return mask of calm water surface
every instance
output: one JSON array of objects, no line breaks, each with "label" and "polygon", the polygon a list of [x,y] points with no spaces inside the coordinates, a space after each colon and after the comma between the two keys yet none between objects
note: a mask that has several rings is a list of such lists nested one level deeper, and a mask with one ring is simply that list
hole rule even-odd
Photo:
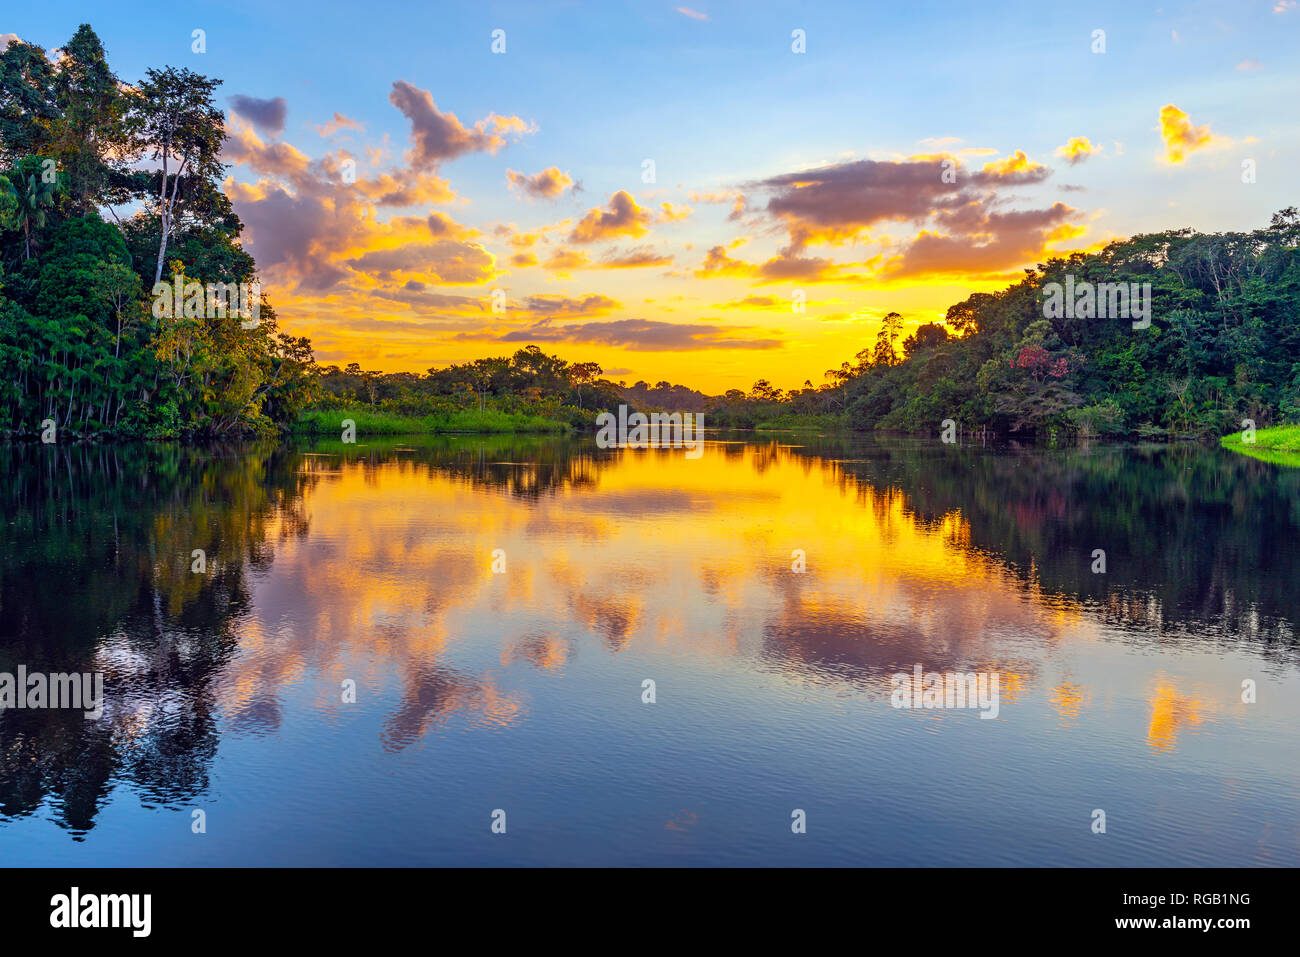
[{"label": "calm water surface", "polygon": [[[0,712],[0,861],[6,864],[113,865],[382,864],[1300,865],[1300,472],[1198,447],[995,450],[791,435],[711,441],[695,461],[678,451],[600,451],[587,439],[463,437],[293,447],[0,447],[0,671],[103,671],[107,703],[102,720],[55,710]],[[919,664],[927,671],[999,671],[1000,713],[893,709],[890,676]],[[793,809],[807,812],[807,834],[791,833]],[[206,551],[207,573],[190,572],[193,549]],[[506,811],[507,834],[490,832],[493,810]],[[1106,811],[1106,834],[1091,833],[1094,809]],[[1257,702],[1242,703],[1244,680],[1256,682]],[[1096,548],[1106,552],[1106,574],[1092,573]],[[206,813],[206,833],[192,833],[193,811]],[[655,704],[642,703],[644,680],[655,681]],[[794,550],[806,554],[806,572],[792,572]]]}]

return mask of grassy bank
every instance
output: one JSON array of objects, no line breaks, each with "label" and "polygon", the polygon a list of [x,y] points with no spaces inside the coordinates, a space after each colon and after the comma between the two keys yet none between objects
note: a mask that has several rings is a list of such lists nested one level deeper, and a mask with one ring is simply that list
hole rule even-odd
[{"label": "grassy bank", "polygon": [[1300,468],[1300,425],[1283,425],[1256,430],[1253,443],[1243,442],[1243,432],[1235,432],[1221,439],[1221,445],[1233,451],[1276,464]]},{"label": "grassy bank", "polygon": [[368,435],[403,435],[445,433],[562,433],[570,430],[567,423],[537,415],[486,410],[473,410],[424,415],[410,415],[374,411],[364,408],[340,408],[327,410],[309,410],[300,417],[293,429],[295,434],[340,435],[343,429],[343,421],[350,418],[355,424],[357,437],[362,438]]},{"label": "grassy bank", "polygon": [[819,414],[802,414],[788,413],[756,423],[755,431],[778,430],[805,431],[838,431],[848,428],[842,416]]}]

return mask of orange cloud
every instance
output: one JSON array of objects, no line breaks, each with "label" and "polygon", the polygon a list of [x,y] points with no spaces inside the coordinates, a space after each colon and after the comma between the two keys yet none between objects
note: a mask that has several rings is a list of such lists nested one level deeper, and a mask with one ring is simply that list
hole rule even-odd
[{"label": "orange cloud", "polygon": [[924,230],[917,235],[901,254],[886,264],[885,273],[892,276],[957,274],[994,275],[1040,259],[1048,243],[1069,233],[1061,228],[1079,212],[1068,205],[1059,202],[1046,209],[994,213],[978,203],[936,216],[936,223],[948,229],[947,234]]},{"label": "orange cloud", "polygon": [[1184,162],[1188,154],[1224,140],[1213,135],[1208,124],[1197,127],[1192,124],[1187,113],[1171,104],[1167,104],[1160,110],[1160,124],[1161,134],[1165,147],[1165,160],[1170,164],[1180,164]]},{"label": "orange cloud", "polygon": [[770,177],[754,185],[773,193],[766,206],[767,214],[783,221],[789,231],[792,251],[815,242],[842,242],[856,239],[867,227],[886,222],[921,222],[941,211],[972,203],[992,203],[989,189],[1040,182],[1050,174],[1046,168],[1030,161],[1021,150],[1004,160],[987,164],[982,171],[969,172],[948,156],[915,157],[901,161],[860,160]]},{"label": "orange cloud", "polygon": [[983,172],[996,177],[1013,177],[1027,173],[1034,174],[1046,168],[1029,159],[1023,150],[1016,150],[1011,155],[1000,161],[991,161],[983,165]]},{"label": "orange cloud", "polygon": [[[375,215],[378,207],[449,201],[456,197],[443,179],[407,169],[352,180],[356,164],[346,152],[329,153],[314,162],[289,142],[264,142],[250,125],[235,118],[230,123],[222,160],[260,175],[254,185],[227,179],[226,190],[247,228],[243,242],[257,261],[265,283],[283,290],[326,294],[340,287],[358,291],[377,288],[401,274],[402,279],[466,283],[486,281],[497,274],[493,258],[476,243],[466,242],[477,233],[443,213],[398,217],[382,223]],[[410,247],[400,265],[395,259],[401,247]],[[366,273],[371,264],[384,264],[376,273]],[[351,170],[344,170],[344,162],[354,162]]]},{"label": "orange cloud", "polygon": [[562,295],[539,295],[529,296],[524,299],[521,307],[524,312],[557,318],[590,317],[605,315],[620,307],[621,303],[605,295],[590,293],[580,299]]},{"label": "orange cloud", "polygon": [[443,204],[453,202],[457,197],[446,180],[431,174],[418,173],[410,170],[400,170],[393,173],[383,173],[371,178],[359,178],[354,187],[378,206],[403,207],[432,203]]},{"label": "orange cloud", "polygon": [[334,112],[332,120],[324,125],[318,125],[314,127],[322,137],[328,137],[344,129],[353,129],[359,131],[364,131],[363,125],[338,112]]},{"label": "orange cloud", "polygon": [[527,195],[540,198],[556,198],[573,186],[574,182],[570,176],[556,167],[551,167],[531,176],[507,169],[507,179],[511,187]]},{"label": "orange cloud", "polygon": [[565,249],[557,249],[543,264],[545,268],[558,274],[564,275],[575,269],[581,268],[590,262],[589,257],[580,251]]},{"label": "orange cloud", "polygon": [[1063,146],[1057,148],[1055,155],[1062,157],[1073,166],[1102,151],[1102,146],[1094,146],[1086,136],[1071,137]]},{"label": "orange cloud", "polygon": [[463,240],[479,235],[478,230],[463,226],[446,214],[438,211],[433,211],[423,221],[432,235],[439,238]]},{"label": "orange cloud", "polygon": [[703,192],[694,190],[690,190],[687,195],[692,202],[696,202],[710,204],[715,204],[728,203],[732,202],[742,195],[738,192],[734,191],[712,192]]},{"label": "orange cloud", "polygon": [[621,347],[632,351],[669,352],[721,349],[764,350],[779,348],[784,345],[782,340],[771,338],[757,338],[744,334],[753,330],[702,323],[673,323],[659,320],[627,319],[573,323],[559,323],[544,319],[525,327],[499,336],[489,336],[482,333],[466,333],[455,338],[468,339],[488,338],[504,342],[537,343],[555,343],[564,342]]},{"label": "orange cloud", "polygon": [[696,278],[710,278],[752,276],[755,270],[752,264],[730,257],[725,247],[721,245],[716,245],[708,250],[706,257],[700,268],[695,273]]},{"label": "orange cloud", "polygon": [[668,265],[673,262],[673,256],[657,253],[651,247],[641,246],[622,254],[612,252],[601,260],[600,265],[606,268],[632,268]]},{"label": "orange cloud", "polygon": [[701,267],[694,272],[696,278],[750,277],[756,279],[759,285],[778,282],[791,281],[806,283],[818,283],[838,281],[849,281],[857,277],[844,276],[841,271],[844,267],[825,258],[805,257],[799,255],[797,247],[793,245],[779,251],[777,255],[760,264],[752,263],[730,257],[725,248],[720,245],[710,248]]},{"label": "orange cloud", "polygon": [[620,190],[612,195],[607,209],[597,208],[591,209],[575,227],[569,237],[569,242],[588,243],[624,236],[634,238],[642,236],[647,232],[652,213],[638,205],[629,192]]},{"label": "orange cloud", "polygon": [[687,206],[682,206],[676,207],[670,202],[663,202],[661,205],[661,211],[660,222],[678,222],[686,220],[693,214],[693,210]]},{"label": "orange cloud", "polygon": [[[777,300],[771,297],[757,296],[749,296],[742,299],[724,303],[715,304],[713,308],[771,308],[778,305]],[[782,307],[786,304],[781,303]]]},{"label": "orange cloud", "polygon": [[227,137],[223,146],[221,158],[224,163],[247,166],[253,171],[264,176],[280,177],[296,187],[308,185],[315,176],[312,171],[313,162],[306,155],[288,142],[279,141],[268,143],[260,138],[251,123],[232,116],[226,124]]},{"label": "orange cloud", "polygon": [[428,282],[464,285],[478,285],[490,280],[496,275],[493,256],[479,244],[441,240],[429,243],[406,243],[394,248],[374,249],[347,261],[347,265],[371,277],[382,279],[416,278]]}]

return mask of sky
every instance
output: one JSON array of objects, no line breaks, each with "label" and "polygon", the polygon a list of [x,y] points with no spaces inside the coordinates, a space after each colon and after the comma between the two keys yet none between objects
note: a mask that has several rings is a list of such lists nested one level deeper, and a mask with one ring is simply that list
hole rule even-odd
[{"label": "sky", "polygon": [[217,99],[227,115],[226,188],[283,329],[312,339],[319,362],[412,373],[535,345],[571,361],[597,361],[612,380],[682,383],[715,394],[765,378],[781,389],[813,383],[872,343],[885,313],[900,312],[908,332],[975,292],[1001,289],[1047,258],[1162,229],[1247,230],[1267,225],[1273,211],[1295,204],[1300,140],[1300,8],[1294,0],[1240,0],[1175,4],[1092,3],[632,2],[196,2],[175,6],[84,2],[6,5],[0,32],[54,50],[87,21],[101,37],[116,75],[132,83],[149,67],[180,66],[223,80]]}]

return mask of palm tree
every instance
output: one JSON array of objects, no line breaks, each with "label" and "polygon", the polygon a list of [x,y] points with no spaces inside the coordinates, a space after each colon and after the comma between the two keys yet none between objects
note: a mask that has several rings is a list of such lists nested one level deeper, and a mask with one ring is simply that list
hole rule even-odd
[{"label": "palm tree", "polygon": [[[17,199],[19,207],[17,215],[21,219],[25,242],[25,259],[31,259],[31,239],[33,231],[44,228],[46,221],[44,208],[53,204],[56,183],[47,182],[33,174],[26,177],[23,190],[16,189],[11,181],[7,182],[9,190]],[[20,183],[24,182],[20,177]]]}]

